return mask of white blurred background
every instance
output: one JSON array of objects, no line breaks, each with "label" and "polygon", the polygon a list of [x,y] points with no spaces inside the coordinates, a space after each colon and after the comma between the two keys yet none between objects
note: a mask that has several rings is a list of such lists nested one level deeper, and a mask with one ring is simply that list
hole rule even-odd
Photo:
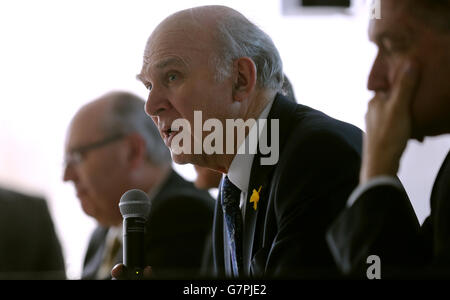
[{"label": "white blurred background", "polygon": [[[80,277],[84,255],[90,234],[95,225],[95,221],[83,213],[71,185],[62,182],[62,164],[64,140],[69,121],[80,106],[111,90],[125,90],[133,92],[145,98],[147,90],[134,78],[140,70],[146,40],[157,24],[170,14],[184,8],[209,4],[222,4],[235,8],[257,24],[271,36],[280,51],[286,73],[292,82],[298,102],[317,108],[336,118],[352,123],[364,129],[364,116],[371,94],[366,88],[367,77],[377,49],[367,39],[369,5],[360,0],[348,13],[328,12],[323,15],[317,12],[287,11],[282,8],[282,0],[230,0],[226,1],[178,0],[155,1],[145,0],[80,0],[76,1],[26,0],[0,1],[0,185],[23,192],[41,195],[47,199],[64,252],[68,278],[75,279]],[[429,196],[434,178],[450,146],[450,136],[428,139],[424,143],[410,142],[402,162],[400,176],[409,194],[421,223],[429,213]],[[191,166],[176,166],[177,171],[192,181],[196,176]]]}]

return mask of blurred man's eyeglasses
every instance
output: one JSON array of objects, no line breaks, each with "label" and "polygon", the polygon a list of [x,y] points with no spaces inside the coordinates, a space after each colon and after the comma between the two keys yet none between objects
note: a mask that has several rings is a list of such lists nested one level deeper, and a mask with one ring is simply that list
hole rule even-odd
[{"label": "blurred man's eyeglasses", "polygon": [[64,161],[64,167],[66,167],[70,165],[76,165],[82,162],[84,154],[85,155],[90,151],[104,146],[125,137],[125,134],[121,133],[120,134],[116,134],[103,139],[102,140],[85,145],[75,148],[70,150],[70,152],[66,154]]}]

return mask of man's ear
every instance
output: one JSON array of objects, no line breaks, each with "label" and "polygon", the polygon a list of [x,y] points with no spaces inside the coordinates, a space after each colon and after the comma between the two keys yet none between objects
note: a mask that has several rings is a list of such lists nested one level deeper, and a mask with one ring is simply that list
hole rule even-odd
[{"label": "man's ear", "polygon": [[233,94],[233,100],[240,102],[248,98],[251,92],[255,89],[257,80],[257,73],[256,66],[252,59],[248,57],[242,57],[234,61],[234,71]]},{"label": "man's ear", "polygon": [[136,133],[133,133],[127,136],[127,138],[128,151],[127,152],[127,160],[131,168],[135,168],[139,166],[146,158],[146,145],[144,140],[140,135]]}]

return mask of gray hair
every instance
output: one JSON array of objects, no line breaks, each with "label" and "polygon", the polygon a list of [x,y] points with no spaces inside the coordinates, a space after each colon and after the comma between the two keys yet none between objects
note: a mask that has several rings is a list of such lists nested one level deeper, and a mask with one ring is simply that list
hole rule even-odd
[{"label": "gray hair", "polygon": [[284,79],[283,84],[281,90],[281,94],[288,98],[288,99],[293,101],[293,102],[297,103],[297,100],[295,96],[291,82],[285,74],[282,75],[284,75]]},{"label": "gray hair", "polygon": [[231,14],[217,21],[217,31],[214,38],[216,39],[218,52],[211,57],[211,63],[216,66],[216,80],[220,82],[231,75],[233,60],[242,57],[248,57],[252,59],[256,66],[257,72],[257,82],[260,88],[266,88],[280,92],[283,81],[283,73],[282,62],[279,53],[272,40],[268,35],[242,15],[237,13]]},{"label": "gray hair", "polygon": [[144,112],[145,101],[139,97],[131,93],[125,92],[112,92],[104,96],[110,99],[111,103],[111,113],[106,116],[105,125],[105,130],[111,132],[111,134],[116,134],[120,133],[127,134],[136,132],[145,140],[147,157],[148,161],[156,165],[166,165],[171,163],[171,156],[161,137],[157,128],[151,118]]}]

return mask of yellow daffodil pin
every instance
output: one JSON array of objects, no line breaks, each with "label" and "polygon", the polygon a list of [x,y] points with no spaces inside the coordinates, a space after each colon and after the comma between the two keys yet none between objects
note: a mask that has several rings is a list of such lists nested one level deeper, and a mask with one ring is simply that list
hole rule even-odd
[{"label": "yellow daffodil pin", "polygon": [[257,192],[256,189],[253,189],[253,192],[250,198],[250,203],[253,203],[253,207],[255,211],[257,210],[257,206],[260,196],[259,194],[261,190],[262,186],[260,186]]}]

